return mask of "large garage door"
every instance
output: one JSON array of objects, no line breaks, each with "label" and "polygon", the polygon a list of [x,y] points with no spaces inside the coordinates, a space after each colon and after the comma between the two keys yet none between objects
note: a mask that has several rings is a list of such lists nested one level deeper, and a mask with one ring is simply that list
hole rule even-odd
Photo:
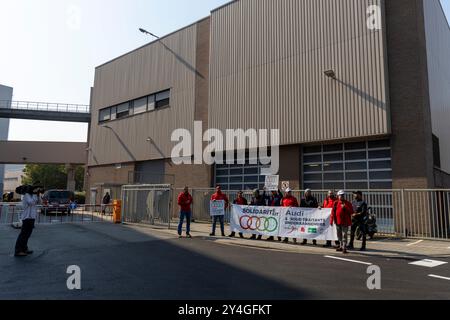
[{"label": "large garage door", "polygon": [[215,165],[215,179],[216,185],[220,185],[223,190],[227,190],[234,191],[241,190],[245,191],[246,190],[263,189],[265,184],[265,176],[261,175],[261,171],[264,166],[257,164],[250,164],[250,160],[246,160],[246,164],[220,165]]},{"label": "large garage door", "polygon": [[369,141],[328,145],[309,146],[303,148],[303,182],[304,188],[309,188],[319,190],[342,189],[351,190],[388,189],[392,189],[392,170],[390,140],[380,140],[378,141]]}]

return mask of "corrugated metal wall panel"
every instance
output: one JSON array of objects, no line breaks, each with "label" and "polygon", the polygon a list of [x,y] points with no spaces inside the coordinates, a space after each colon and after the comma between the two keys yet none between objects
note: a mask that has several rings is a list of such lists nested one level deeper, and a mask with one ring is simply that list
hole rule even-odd
[{"label": "corrugated metal wall panel", "polygon": [[[381,31],[372,31],[367,28],[367,6],[374,4],[382,5],[380,0],[240,0],[211,13],[211,56],[209,126],[223,130],[230,128],[255,129],[266,128],[281,129],[282,144],[293,144],[365,136],[390,134],[386,85],[386,64],[384,39]],[[329,69],[336,70],[338,81],[334,81],[324,76],[323,72]]]},{"label": "corrugated metal wall panel", "polygon": [[450,76],[450,29],[444,13],[438,0],[424,0],[425,23],[428,63],[429,91],[433,133],[440,139],[441,159],[441,169],[450,174]]},{"label": "corrugated metal wall panel", "polygon": [[[109,164],[158,159],[165,157],[170,157],[173,144],[170,140],[172,132],[176,129],[183,128],[193,131],[195,105],[196,53],[197,25],[192,25],[161,40],[167,47],[158,42],[148,45],[100,67],[96,71],[92,102],[92,109],[93,115],[90,136],[90,144],[92,149],[89,159],[89,165]],[[163,90],[171,88],[171,108],[160,110],[106,123],[116,132],[98,125],[98,111],[103,108],[111,106]],[[152,137],[165,156],[160,154],[156,148],[146,141],[148,137]]]}]

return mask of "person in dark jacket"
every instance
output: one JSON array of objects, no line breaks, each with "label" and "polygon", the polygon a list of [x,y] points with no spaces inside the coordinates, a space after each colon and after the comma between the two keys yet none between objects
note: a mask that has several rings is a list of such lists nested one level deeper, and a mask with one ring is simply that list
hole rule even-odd
[{"label": "person in dark jacket", "polygon": [[[267,206],[266,201],[266,196],[265,191],[262,195],[258,189],[256,189],[253,191],[253,195],[250,206]],[[260,235],[256,236],[254,233],[250,239],[253,240],[262,240],[262,235]]]},{"label": "person in dark jacket", "polygon": [[106,213],[106,207],[110,204],[111,200],[111,196],[110,196],[109,192],[106,192],[106,193],[103,198],[102,201],[102,214],[105,215]]},{"label": "person in dark jacket", "polygon": [[[310,189],[306,189],[308,190],[305,190],[305,196],[301,201],[300,207],[303,208],[319,208],[318,200],[312,195],[312,191]],[[304,239],[302,243],[300,244],[305,245],[307,244],[307,239]],[[315,240],[313,240],[313,245],[317,245],[317,241]]]},{"label": "person in dark jacket", "polygon": [[[267,197],[267,205],[270,207],[281,207],[281,203],[283,199],[283,195],[281,191],[279,190],[277,191],[272,191],[271,195]],[[267,241],[274,241],[274,237],[272,236],[268,238]],[[282,237],[278,237],[278,241],[282,241]]]},{"label": "person in dark jacket", "polygon": [[354,197],[354,200],[352,204],[354,213],[352,217],[351,238],[348,249],[353,250],[354,248],[354,243],[356,231],[359,228],[362,235],[362,246],[360,251],[366,251],[367,234],[365,220],[367,216],[368,211],[368,207],[367,203],[363,199],[363,194],[360,190],[353,193]]},{"label": "person in dark jacket", "polygon": [[[248,203],[247,199],[243,197],[243,192],[241,191],[239,191],[237,197],[233,202],[233,204],[243,206],[247,206],[248,204]],[[236,233],[236,232],[233,231],[230,235],[231,238],[235,237]],[[242,232],[239,233],[240,238],[244,238],[244,236]]]}]

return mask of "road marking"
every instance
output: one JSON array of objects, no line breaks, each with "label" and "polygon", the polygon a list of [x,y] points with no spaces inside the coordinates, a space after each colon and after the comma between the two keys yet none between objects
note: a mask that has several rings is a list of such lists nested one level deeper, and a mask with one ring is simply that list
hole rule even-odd
[{"label": "road marking", "polygon": [[409,247],[409,246],[413,246],[419,244],[423,242],[423,240],[419,240],[419,241],[406,245]]},{"label": "road marking", "polygon": [[440,279],[450,281],[450,278],[446,277],[444,277],[436,275],[429,275],[429,277]]},{"label": "road marking", "polygon": [[408,264],[412,265],[424,267],[432,268],[447,264],[449,263],[447,262],[445,262],[433,260],[426,259],[424,260],[418,261],[410,263]]},{"label": "road marking", "polygon": [[333,259],[338,260],[354,263],[366,265],[372,265],[372,263],[370,263],[359,261],[353,260],[342,258],[331,256],[325,256],[325,258]]}]

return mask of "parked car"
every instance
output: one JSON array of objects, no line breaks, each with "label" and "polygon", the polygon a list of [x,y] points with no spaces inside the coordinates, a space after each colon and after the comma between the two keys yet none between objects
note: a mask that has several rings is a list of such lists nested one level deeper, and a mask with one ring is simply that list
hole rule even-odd
[{"label": "parked car", "polygon": [[[44,213],[61,212],[70,214],[70,210],[69,206],[75,198],[74,192],[66,190],[47,190],[42,197],[42,201],[44,208]],[[63,209],[59,207],[64,206]]]}]

